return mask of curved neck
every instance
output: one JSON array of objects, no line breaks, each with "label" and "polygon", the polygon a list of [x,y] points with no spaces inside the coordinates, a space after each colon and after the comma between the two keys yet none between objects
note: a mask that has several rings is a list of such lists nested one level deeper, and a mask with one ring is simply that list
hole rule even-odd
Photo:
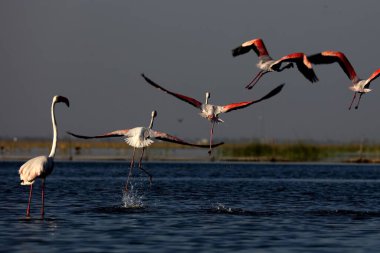
[{"label": "curved neck", "polygon": [[149,125],[149,129],[151,129],[153,127],[154,119],[155,118],[152,114],[151,120]]},{"label": "curved neck", "polygon": [[49,156],[50,157],[54,157],[56,151],[57,135],[58,134],[57,132],[56,119],[55,121],[54,109],[55,103],[53,100],[51,107],[51,114],[53,129],[53,140],[51,150]]}]

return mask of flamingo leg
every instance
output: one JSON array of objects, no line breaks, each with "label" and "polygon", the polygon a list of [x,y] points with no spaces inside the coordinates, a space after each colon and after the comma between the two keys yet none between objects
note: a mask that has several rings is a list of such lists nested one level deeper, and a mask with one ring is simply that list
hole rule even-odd
[{"label": "flamingo leg", "polygon": [[145,149],[144,147],[142,150],[142,152],[139,162],[139,166],[138,166],[140,170],[142,170],[148,177],[150,184],[151,187],[152,183],[152,175],[145,170],[142,166],[142,161]]},{"label": "flamingo leg", "polygon": [[349,110],[351,110],[352,105],[356,97],[357,93],[358,92],[355,92],[353,98],[349,107]]},{"label": "flamingo leg", "polygon": [[42,192],[41,191],[42,201],[41,214],[41,218],[45,217],[44,216],[44,199],[45,195],[44,197],[45,193],[45,180],[43,177],[42,182],[42,186],[41,184]]},{"label": "flamingo leg", "polygon": [[245,88],[250,89],[252,89],[257,83],[261,78],[261,77],[267,73],[269,72],[267,71],[263,71],[263,70],[259,72],[255,77]]},{"label": "flamingo leg", "polygon": [[361,98],[364,93],[360,93],[360,95],[357,103],[355,107],[355,109],[358,109]]},{"label": "flamingo leg", "polygon": [[250,85],[262,74],[263,70],[259,71],[258,73],[252,80],[249,84],[245,86],[245,88],[250,89]]},{"label": "flamingo leg", "polygon": [[29,197],[27,209],[26,216],[29,217],[30,217],[30,208],[32,196],[33,186],[33,184],[30,185]]},{"label": "flamingo leg", "polygon": [[131,159],[130,168],[127,179],[126,183],[125,190],[128,191],[128,186],[130,177],[132,176],[132,172],[134,164],[134,160],[136,148],[134,148],[133,151],[132,157]]},{"label": "flamingo leg", "polygon": [[212,149],[212,145],[213,135],[215,122],[212,122],[212,126],[210,132],[210,145],[209,149],[208,154],[211,155]]}]

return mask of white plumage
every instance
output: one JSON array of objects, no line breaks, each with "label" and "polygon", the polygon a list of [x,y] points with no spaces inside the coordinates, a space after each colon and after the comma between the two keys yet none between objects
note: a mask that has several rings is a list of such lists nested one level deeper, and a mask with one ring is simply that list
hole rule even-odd
[{"label": "white plumage", "polygon": [[51,157],[43,156],[39,156],[29,160],[21,166],[19,170],[21,185],[29,185],[33,184],[36,178],[40,177],[44,178],[49,175],[50,175],[53,169],[53,163],[54,165],[53,158]]},{"label": "white plumage", "polygon": [[[202,145],[190,143],[183,140],[175,136],[173,136],[163,132],[152,130],[154,119],[157,115],[157,111],[152,111],[151,115],[151,119],[149,127],[137,127],[130,129],[117,130],[107,133],[101,135],[93,136],[88,136],[80,135],[69,132],[67,133],[73,136],[79,138],[87,139],[94,138],[101,138],[116,137],[123,136],[126,143],[133,147],[133,152],[131,160],[130,168],[126,185],[126,192],[128,189],[128,185],[129,179],[132,173],[132,169],[134,165],[135,152],[137,148],[142,148],[142,152],[139,161],[138,168],[142,170],[148,177],[151,184],[152,177],[142,166],[142,160],[145,149],[147,147],[154,143],[154,140],[158,140],[196,147],[207,148],[209,145]],[[212,146],[215,147],[224,144],[222,143],[217,143]]]},{"label": "white plumage", "polygon": [[150,138],[151,134],[151,130],[147,128],[143,127],[138,127],[130,129],[126,135],[127,137],[124,139],[127,144],[133,147],[138,148],[142,148],[150,146],[150,145],[155,142]]},{"label": "white plumage", "polygon": [[54,166],[54,158],[56,150],[57,138],[58,132],[55,118],[54,109],[56,103],[63,102],[69,107],[69,101],[66,97],[60,96],[54,96],[52,101],[51,108],[51,114],[53,129],[53,138],[51,150],[49,156],[39,156],[31,159],[26,162],[20,167],[19,172],[21,183],[21,185],[28,185],[30,186],[28,206],[26,215],[29,217],[30,215],[30,207],[33,185],[35,179],[40,178],[42,179],[42,187],[41,185],[42,193],[42,199],[41,216],[44,217],[44,194],[45,178],[50,175],[53,170]]}]

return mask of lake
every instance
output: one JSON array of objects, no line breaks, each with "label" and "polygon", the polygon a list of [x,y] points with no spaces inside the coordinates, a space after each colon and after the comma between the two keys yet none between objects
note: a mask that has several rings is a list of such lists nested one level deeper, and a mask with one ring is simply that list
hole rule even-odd
[{"label": "lake", "polygon": [[22,162],[0,162],[0,238],[3,252],[194,252],[375,252],[380,248],[380,165],[256,163],[202,163],[146,162],[144,168],[153,175],[153,183],[150,188],[147,178],[136,169],[129,194],[125,194],[123,190],[129,167],[127,162],[56,162],[54,171],[46,180],[45,218],[40,220],[40,180],[35,183],[30,219],[25,218],[29,187],[19,185],[18,169]]}]

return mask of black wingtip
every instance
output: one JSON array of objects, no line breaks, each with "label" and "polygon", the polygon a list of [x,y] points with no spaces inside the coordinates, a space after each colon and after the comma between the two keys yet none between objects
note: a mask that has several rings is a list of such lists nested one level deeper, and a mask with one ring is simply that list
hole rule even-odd
[{"label": "black wingtip", "polygon": [[233,57],[234,57],[244,54],[248,53],[251,49],[251,47],[246,47],[240,46],[232,50],[232,53]]},{"label": "black wingtip", "polygon": [[248,49],[241,46],[238,47],[232,50],[232,56],[235,57],[236,57],[243,54],[247,53],[249,50],[250,49],[246,50]]},{"label": "black wingtip", "polygon": [[92,138],[91,137],[79,135],[73,133],[69,131],[66,131],[66,133],[77,138],[88,139]]},{"label": "black wingtip", "polygon": [[263,100],[268,99],[276,95],[281,92],[281,91],[283,88],[285,84],[286,83],[284,83],[280,85],[276,87],[276,88],[271,91],[266,95],[262,98],[259,100]]},{"label": "black wingtip", "polygon": [[152,85],[156,87],[159,85],[157,84],[150,79],[146,76],[145,75],[143,72],[141,75],[145,80],[147,82]]},{"label": "black wingtip", "polygon": [[308,78],[307,78],[311,83],[315,83],[319,81],[318,77],[315,75],[312,76]]},{"label": "black wingtip", "polygon": [[232,56],[235,57],[239,55],[239,48],[241,47],[238,47],[232,50]]},{"label": "black wingtip", "polygon": [[212,144],[211,148],[212,146],[212,148],[217,147],[224,144],[224,142],[219,142],[221,143]]}]

